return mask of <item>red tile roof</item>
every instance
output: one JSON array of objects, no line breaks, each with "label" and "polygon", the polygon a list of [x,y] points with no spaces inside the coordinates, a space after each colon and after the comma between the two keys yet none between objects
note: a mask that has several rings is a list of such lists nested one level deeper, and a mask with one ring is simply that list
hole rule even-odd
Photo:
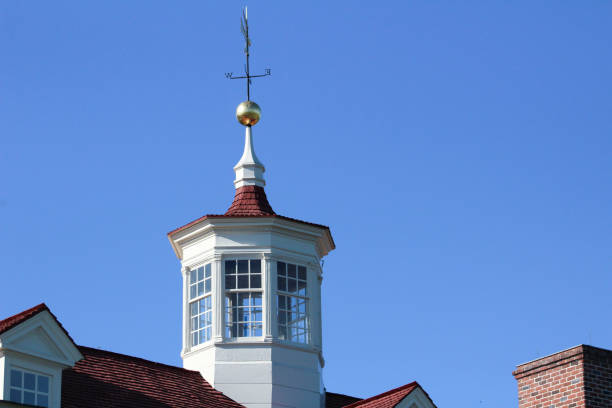
[{"label": "red tile roof", "polygon": [[82,346],[78,347],[84,358],[72,368],[64,371],[62,379],[62,408],[100,408],[104,407],[133,408],[238,408],[243,406],[216,390],[202,378],[199,372],[153,362],[139,358]]},{"label": "red tile roof", "polygon": [[359,401],[349,405],[344,408],[393,408],[415,389],[420,386],[417,382],[413,382],[391,390],[364,400]]},{"label": "red tile roof", "polygon": [[327,392],[326,390],[325,401],[325,408],[342,408],[348,405],[361,400],[361,398],[354,397],[342,394]]},{"label": "red tile roof", "polygon": [[236,190],[233,202],[225,214],[227,216],[250,216],[273,215],[275,214],[267,199],[264,188],[259,186],[250,185],[248,186],[243,186],[237,189]]},{"label": "red tile roof", "polygon": [[12,328],[34,316],[39,313],[46,310],[49,311],[48,307],[43,303],[38,305],[12,316],[0,321],[0,334],[4,333]]}]

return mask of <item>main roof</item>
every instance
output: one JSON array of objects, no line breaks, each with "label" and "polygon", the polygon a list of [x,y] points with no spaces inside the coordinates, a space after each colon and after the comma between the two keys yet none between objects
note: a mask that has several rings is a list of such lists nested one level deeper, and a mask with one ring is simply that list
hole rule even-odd
[{"label": "main roof", "polygon": [[64,371],[62,379],[62,408],[134,407],[145,408],[200,408],[204,407],[223,408],[244,407],[212,387],[198,372],[154,362],[126,355],[80,346],[78,347],[84,358],[73,367]]},{"label": "main roof", "polygon": [[[71,367],[63,371],[62,379],[61,404],[62,408],[101,408],[106,407],[131,408],[244,408],[243,406],[212,387],[198,372],[126,355],[83,346],[76,346],[84,358]],[[326,408],[393,408],[420,385],[414,382],[364,400],[341,394],[326,392]],[[41,304],[0,321],[0,334],[7,331],[44,311],[49,312],[63,331],[69,336],[67,332],[45,304]]]}]

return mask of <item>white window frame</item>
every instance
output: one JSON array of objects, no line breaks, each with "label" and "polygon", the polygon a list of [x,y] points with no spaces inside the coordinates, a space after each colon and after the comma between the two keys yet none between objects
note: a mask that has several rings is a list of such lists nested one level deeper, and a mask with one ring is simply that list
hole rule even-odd
[{"label": "white window frame", "polygon": [[[299,263],[289,262],[281,260],[276,260],[276,280],[277,280],[275,301],[276,303],[276,321],[279,340],[293,344],[306,345],[312,344],[312,332],[310,310],[311,297],[309,293],[311,289],[309,284],[308,275],[308,267]],[[286,319],[281,324],[281,313],[289,313],[292,311],[285,304],[285,308],[280,308],[280,296],[284,296],[286,300],[289,298],[304,302],[304,306],[305,336],[304,341],[295,340],[289,337],[291,328],[290,322]],[[289,278],[289,270],[288,265],[293,265],[296,269],[296,281],[305,283],[305,290],[303,295],[289,292],[288,287],[283,291],[278,284],[282,276],[278,274],[279,268],[279,262],[285,265],[285,279],[288,284]],[[305,275],[304,279],[299,279],[299,269],[304,267]],[[283,333],[282,327],[286,328],[284,336]],[[296,322],[301,319],[297,319]]]},{"label": "white window frame", "polygon": [[[47,400],[47,407],[51,407],[53,403],[52,400],[53,376],[46,373],[36,371],[18,366],[12,366],[7,369],[8,375],[8,386],[5,395],[5,400],[6,400],[20,404],[27,404],[24,400],[24,393],[27,392],[33,393],[35,400],[33,404],[29,404],[27,405],[42,406],[44,405],[39,405],[39,396],[46,396]],[[35,376],[35,381],[34,390],[25,389],[25,374],[30,374]],[[47,387],[47,392],[42,392],[38,390],[39,377],[43,377],[47,379],[48,382]],[[21,373],[21,385],[18,387],[13,385],[13,371],[17,371]],[[20,401],[16,401],[12,399],[12,391],[15,389],[20,392]]]},{"label": "white window frame", "polygon": [[[224,292],[223,296],[224,312],[224,321],[223,334],[225,339],[231,341],[248,341],[254,339],[261,339],[264,335],[265,315],[265,270],[265,263],[263,259],[256,257],[228,257],[223,259],[223,272]],[[259,309],[260,320],[250,321],[240,321],[233,322],[231,318],[233,306],[229,304],[228,295],[236,294],[238,296],[247,293],[258,293],[260,296],[260,304],[250,304],[246,307],[237,305],[235,307],[249,310],[249,315],[252,315],[254,310]],[[248,272],[249,288],[228,288],[227,285],[227,262],[235,262],[235,273],[232,274],[238,279],[238,262],[243,261],[248,261]],[[236,336],[232,335],[231,324],[249,324],[249,333],[253,333],[253,326],[259,327],[260,335],[239,336],[240,329],[236,329]],[[260,288],[250,288],[251,274],[251,261],[258,261],[260,265]],[[238,286],[238,281],[236,281],[236,287]]]},{"label": "white window frame", "polygon": [[[211,341],[213,337],[213,326],[212,322],[214,310],[213,297],[212,298],[213,291],[212,268],[213,264],[209,262],[189,269],[186,276],[187,282],[187,307],[189,344],[191,348],[198,347]],[[206,303],[208,300],[210,307],[202,312],[200,304],[202,302]],[[199,281],[197,274],[201,268],[203,279]],[[198,294],[198,286],[201,282],[203,290],[201,294]],[[192,314],[192,307],[196,306],[198,310],[196,314]],[[205,333],[204,341],[201,341],[200,336],[201,332]],[[192,288],[195,288],[195,297],[191,298]],[[199,322],[201,322],[203,317],[205,323],[203,327],[200,327]],[[194,318],[198,323],[198,327],[194,330]],[[192,278],[194,273],[196,277],[196,281],[192,283]],[[194,341],[196,333],[198,337],[198,342]],[[208,292],[206,291],[207,283],[209,288]],[[207,268],[209,273],[207,277]],[[208,319],[205,317],[208,313]]]}]

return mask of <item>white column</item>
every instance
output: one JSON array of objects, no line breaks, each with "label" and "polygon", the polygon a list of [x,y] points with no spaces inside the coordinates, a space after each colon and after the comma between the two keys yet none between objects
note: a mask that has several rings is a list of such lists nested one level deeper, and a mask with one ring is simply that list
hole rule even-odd
[{"label": "white column", "polygon": [[222,257],[220,254],[215,254],[213,264],[213,305],[214,309],[213,316],[213,343],[223,342],[224,328],[224,316],[225,318],[224,309],[224,293],[225,289],[224,284],[224,275]]},{"label": "white column", "polygon": [[189,326],[190,318],[189,304],[188,280],[190,269],[187,267],[182,267],[181,272],[183,283],[183,314],[182,325],[183,339],[182,356],[190,350]]},{"label": "white column", "polygon": [[307,280],[310,293],[309,295],[310,299],[310,315],[311,339],[313,347],[318,351],[322,351],[322,324],[321,297],[322,271],[319,264],[314,263],[308,263],[307,268],[308,278]]},{"label": "white column", "polygon": [[275,333],[276,329],[276,310],[275,312],[276,305],[275,299],[276,287],[276,277],[275,268],[273,268],[274,261],[270,254],[263,254],[263,263],[264,281],[263,285],[264,291],[264,311],[265,315],[264,322],[264,331],[265,341],[271,342],[273,338],[277,336]]}]

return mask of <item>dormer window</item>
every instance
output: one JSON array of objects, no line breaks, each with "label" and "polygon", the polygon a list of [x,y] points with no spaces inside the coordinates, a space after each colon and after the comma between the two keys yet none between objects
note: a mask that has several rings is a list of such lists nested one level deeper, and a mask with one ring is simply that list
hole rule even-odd
[{"label": "dormer window", "polygon": [[253,259],[249,260],[229,260],[225,261],[225,286],[226,292],[225,296],[226,318],[226,337],[230,338],[247,337],[255,337],[262,336],[263,317],[262,310],[262,287],[261,260]]},{"label": "dormer window", "polygon": [[22,404],[44,407],[49,407],[50,376],[38,374],[14,368],[10,370],[10,401]]},{"label": "dormer window", "polygon": [[190,329],[191,345],[194,346],[205,342],[211,340],[212,316],[211,283],[211,263],[190,271],[189,274],[189,297],[190,301],[189,305],[190,313]]},{"label": "dormer window", "polygon": [[279,338],[293,342],[307,344],[310,340],[310,330],[308,316],[307,277],[306,267],[282,262],[277,262],[277,287],[278,291],[277,298],[278,324]]}]

